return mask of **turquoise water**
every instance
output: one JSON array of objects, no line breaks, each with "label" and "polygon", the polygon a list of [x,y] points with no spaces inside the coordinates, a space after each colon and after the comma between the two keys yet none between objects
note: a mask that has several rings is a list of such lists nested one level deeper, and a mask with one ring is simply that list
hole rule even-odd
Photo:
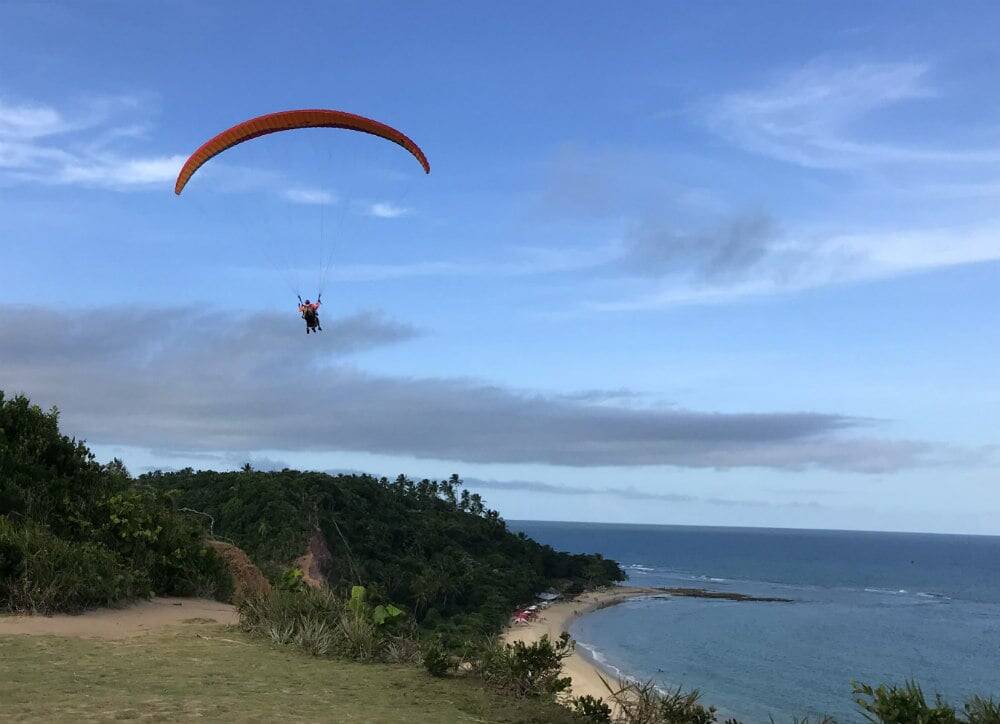
[{"label": "turquoise water", "polygon": [[554,547],[575,552],[599,552],[622,563],[635,585],[688,586],[794,599],[793,603],[743,603],[697,599],[637,600],[584,617],[574,624],[573,636],[606,666],[642,679],[651,678],[664,685],[700,689],[706,701],[749,722],[790,721],[792,716],[831,714],[841,722],[863,721],[850,695],[850,681],[897,682],[916,677],[927,692],[939,691],[957,704],[973,693],[1000,695],[1000,537],[761,529],[514,522],[510,526]]}]

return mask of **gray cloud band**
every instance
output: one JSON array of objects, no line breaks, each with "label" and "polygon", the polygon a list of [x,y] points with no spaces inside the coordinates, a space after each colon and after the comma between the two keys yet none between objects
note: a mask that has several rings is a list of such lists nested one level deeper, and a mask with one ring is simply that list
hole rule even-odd
[{"label": "gray cloud band", "polygon": [[860,472],[885,472],[927,463],[935,448],[925,443],[844,436],[872,422],[838,415],[805,412],[730,414],[593,404],[586,399],[523,392],[464,379],[387,377],[364,373],[343,359],[351,353],[412,338],[416,330],[370,313],[326,321],[324,334],[308,338],[288,315],[256,314],[231,319],[191,309],[56,311],[25,307],[0,307],[0,390],[27,393],[38,403],[62,408],[64,429],[94,442],[180,451],[323,451],[346,450],[477,463],[535,463],[575,466],[663,465],[724,468],[753,466],[780,469],[824,468]]},{"label": "gray cloud band", "polygon": [[760,508],[766,507],[805,508],[822,509],[828,507],[816,502],[776,502],[761,500],[733,499],[713,497],[705,497],[676,493],[643,491],[633,487],[622,487],[606,486],[593,488],[574,485],[559,485],[542,482],[514,480],[509,481],[484,480],[465,477],[464,482],[467,487],[479,490],[512,491],[570,496],[605,496],[624,499],[631,501],[654,501],[676,503],[699,503],[724,507]]}]

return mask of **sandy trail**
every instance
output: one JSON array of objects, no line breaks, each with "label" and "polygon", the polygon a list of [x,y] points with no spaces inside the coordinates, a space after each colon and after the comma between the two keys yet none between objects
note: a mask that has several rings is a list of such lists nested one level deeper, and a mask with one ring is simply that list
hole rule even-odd
[{"label": "sandy trail", "polygon": [[148,601],[142,601],[120,609],[100,609],[77,615],[31,616],[0,616],[0,634],[51,635],[88,638],[119,639],[150,633],[171,625],[191,623],[196,619],[201,623],[235,624],[237,619],[235,607],[212,600],[193,598],[156,597]]},{"label": "sandy trail", "polygon": [[[663,594],[663,589],[634,587],[612,587],[582,594],[571,600],[555,603],[541,612],[537,619],[527,624],[515,624],[509,628],[504,637],[507,642],[521,641],[531,643],[546,635],[555,640],[562,632],[567,630],[578,616],[637,597]],[[599,675],[600,670],[580,654],[575,652],[563,662],[563,672],[572,678],[570,696],[577,697],[587,695],[608,700],[609,694]],[[618,683],[613,679],[609,679],[610,684]]]}]

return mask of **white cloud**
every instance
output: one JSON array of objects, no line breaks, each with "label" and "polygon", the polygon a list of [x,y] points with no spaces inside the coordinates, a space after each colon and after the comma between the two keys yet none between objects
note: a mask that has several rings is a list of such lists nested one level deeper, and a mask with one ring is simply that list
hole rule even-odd
[{"label": "white cloud", "polygon": [[119,158],[109,155],[76,159],[63,165],[53,177],[54,181],[58,183],[106,186],[131,186],[161,183],[166,184],[174,181],[186,157],[178,155],[160,157],[138,158]]},{"label": "white cloud", "polygon": [[386,219],[399,217],[409,213],[410,209],[403,207],[394,205],[388,202],[377,202],[370,205],[367,210],[367,214],[378,218],[382,218]]},{"label": "white cloud", "polygon": [[818,252],[835,258],[859,260],[859,274],[873,277],[932,268],[952,266],[1000,259],[1000,221],[985,225],[972,227],[893,231],[880,233],[872,232],[834,236]]},{"label": "white cloud", "polygon": [[878,163],[997,163],[1000,157],[993,149],[952,149],[933,146],[899,145],[872,139],[858,139],[852,136],[852,125],[867,115],[907,101],[922,101],[936,97],[938,92],[927,83],[928,64],[907,62],[887,63],[861,62],[843,66],[814,62],[763,89],[732,93],[719,98],[708,110],[709,123],[718,132],[751,151],[803,166],[822,168],[852,168]]},{"label": "white cloud", "polygon": [[68,125],[62,116],[57,110],[45,106],[23,105],[10,105],[0,99],[0,138],[15,139],[32,139],[55,134],[66,130]]},{"label": "white cloud", "polygon": [[11,104],[0,101],[0,176],[10,181],[112,188],[129,188],[168,183],[174,179],[185,158],[174,154],[134,154],[121,147],[123,143],[143,138],[144,125],[131,122],[141,105],[134,98],[124,97],[92,98],[71,113],[41,104]]},{"label": "white cloud", "polygon": [[31,170],[51,166],[57,166],[73,161],[75,156],[64,151],[54,148],[49,148],[30,143],[5,140],[0,134],[0,169],[5,169],[17,171]]},{"label": "white cloud", "polygon": [[284,198],[294,203],[310,205],[331,205],[337,203],[338,199],[336,195],[323,189],[299,187],[285,190],[283,194]]}]

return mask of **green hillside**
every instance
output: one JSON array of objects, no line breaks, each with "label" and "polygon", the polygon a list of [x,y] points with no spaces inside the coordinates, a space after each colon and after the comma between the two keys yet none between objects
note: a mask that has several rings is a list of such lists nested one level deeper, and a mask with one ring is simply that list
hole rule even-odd
[{"label": "green hillside", "polygon": [[509,530],[496,511],[488,510],[480,497],[463,489],[457,475],[446,481],[413,481],[401,476],[392,481],[364,475],[333,475],[293,471],[259,472],[248,469],[231,473],[184,471],[143,475],[138,482],[154,486],[182,506],[211,516],[214,534],[241,547],[275,580],[305,551],[310,537],[318,527],[332,556],[325,574],[332,589],[344,592],[353,584],[366,585],[374,599],[394,603],[409,612],[424,630],[441,633],[453,639],[498,632],[514,607],[549,587],[571,592],[624,580],[619,564],[596,555],[573,555],[556,551]]},{"label": "green hillside", "polygon": [[156,594],[197,595],[228,598],[233,584],[214,553],[205,546],[203,525],[180,511],[160,489],[133,481],[121,463],[99,464],[84,444],[59,433],[57,411],[45,412],[22,397],[6,399],[0,390],[0,611],[70,612]]}]

